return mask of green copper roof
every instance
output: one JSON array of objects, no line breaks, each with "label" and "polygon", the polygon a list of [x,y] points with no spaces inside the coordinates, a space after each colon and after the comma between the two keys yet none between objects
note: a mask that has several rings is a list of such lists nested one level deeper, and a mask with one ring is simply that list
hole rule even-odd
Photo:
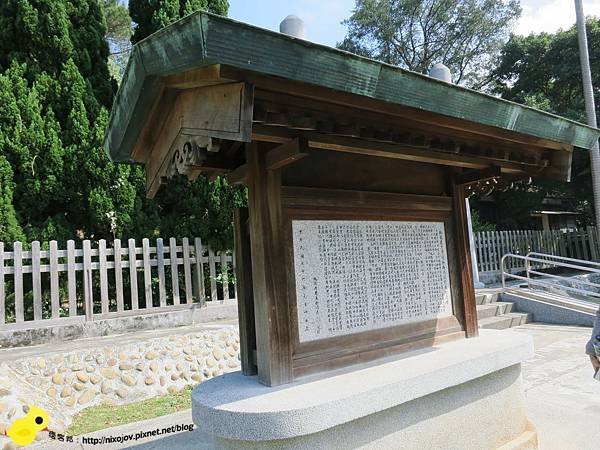
[{"label": "green copper roof", "polygon": [[199,12],[185,18],[139,42],[133,49],[126,72],[112,110],[104,145],[112,160],[127,161],[160,88],[160,77],[216,64],[221,64],[266,75],[271,75],[419,109],[480,124],[492,126],[587,149],[591,147],[600,134],[599,130],[566,119],[399,68],[341,51],[203,12]]}]

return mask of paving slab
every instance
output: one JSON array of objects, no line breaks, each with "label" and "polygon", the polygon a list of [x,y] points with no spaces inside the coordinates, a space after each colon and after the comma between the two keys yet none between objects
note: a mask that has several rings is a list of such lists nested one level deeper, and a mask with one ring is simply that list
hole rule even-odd
[{"label": "paving slab", "polygon": [[538,432],[541,450],[597,450],[600,446],[600,383],[592,378],[593,370],[584,349],[591,332],[591,328],[547,325],[533,323],[511,329],[534,337],[535,356],[523,364],[523,377],[529,418],[536,427]]}]

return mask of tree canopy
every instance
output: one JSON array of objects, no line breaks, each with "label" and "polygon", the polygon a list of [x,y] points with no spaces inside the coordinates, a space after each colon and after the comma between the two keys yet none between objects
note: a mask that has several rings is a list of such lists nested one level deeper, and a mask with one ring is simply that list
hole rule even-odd
[{"label": "tree canopy", "polygon": [[0,12],[0,241],[60,240],[83,238],[95,239],[118,237],[126,238],[199,236],[216,249],[232,248],[231,209],[244,203],[245,191],[230,188],[221,180],[211,183],[203,178],[192,184],[181,178],[176,179],[153,200],[145,198],[144,167],[112,163],[105,154],[102,144],[109,112],[117,85],[108,68],[109,47],[105,38],[111,33],[123,37],[128,31],[107,30],[103,10],[116,7],[121,22],[125,21],[122,8],[116,1],[106,0],[102,4],[95,0],[6,0]]},{"label": "tree canopy", "polygon": [[132,24],[132,20],[129,14],[127,6],[120,0],[102,0],[102,6],[104,14],[106,26],[106,33],[105,37],[108,44],[110,53],[109,62],[109,68],[113,77],[120,81],[124,73],[129,55],[131,50],[131,37],[133,33]]},{"label": "tree canopy", "polygon": [[[525,36],[512,36],[502,51],[499,65],[490,73],[490,79],[495,80],[491,86],[492,90],[504,98],[576,120],[585,122],[585,109],[581,75],[576,26],[566,30],[561,30],[553,34],[542,33]],[[496,201],[502,203],[509,202],[522,208],[539,206],[542,198],[547,194],[568,199],[573,202],[573,208],[582,214],[579,218],[581,226],[593,223],[593,203],[588,151],[574,150],[571,183],[563,183],[538,180],[526,191],[500,193],[494,194]],[[600,19],[587,19],[587,32],[593,81],[597,89],[600,85]],[[512,224],[500,224],[504,226],[518,226],[520,214],[507,215],[506,220],[511,220]],[[596,90],[596,104],[598,105],[598,91]]]},{"label": "tree canopy", "polygon": [[203,10],[221,15],[226,16],[228,12],[229,4],[227,0],[129,0],[129,10],[131,17],[135,23],[135,31],[132,38],[132,42],[135,43],[139,41],[160,29],[198,10]]},{"label": "tree canopy", "polygon": [[[14,186],[12,208],[19,227],[28,238],[57,239],[97,233],[105,222],[107,210],[116,211],[122,225],[129,221],[135,191],[127,181],[130,168],[113,166],[105,157],[101,144],[108,116],[106,107],[111,105],[115,86],[106,65],[108,55],[102,13],[96,0],[82,0],[67,2],[60,0],[8,0],[0,17],[0,144],[3,156],[12,168],[4,171],[3,178]],[[113,190],[115,180],[123,179],[123,189]],[[0,235],[0,240],[10,240],[16,234]]]},{"label": "tree canopy", "polygon": [[348,28],[347,37],[338,44],[339,48],[425,74],[436,63],[442,63],[448,66],[453,74],[453,82],[479,87],[483,84],[483,75],[487,73],[509,36],[511,25],[520,16],[521,10],[518,0],[357,0],[351,18],[343,22]]}]

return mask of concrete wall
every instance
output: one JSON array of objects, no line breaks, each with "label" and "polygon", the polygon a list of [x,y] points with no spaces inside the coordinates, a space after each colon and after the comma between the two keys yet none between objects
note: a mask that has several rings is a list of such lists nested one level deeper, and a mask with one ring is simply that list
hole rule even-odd
[{"label": "concrete wall", "polygon": [[227,301],[219,304],[168,312],[163,312],[110,319],[100,320],[59,325],[55,322],[50,326],[16,330],[6,330],[0,331],[0,346],[4,348],[39,344],[44,343],[65,341],[80,338],[94,337],[139,330],[167,328],[190,325],[217,320],[226,320],[237,319],[237,301]]},{"label": "concrete wall", "polygon": [[552,324],[593,327],[596,314],[593,314],[537,300],[526,298],[509,293],[500,293],[500,300],[502,301],[514,303],[519,312],[531,313],[533,322],[540,322]]}]

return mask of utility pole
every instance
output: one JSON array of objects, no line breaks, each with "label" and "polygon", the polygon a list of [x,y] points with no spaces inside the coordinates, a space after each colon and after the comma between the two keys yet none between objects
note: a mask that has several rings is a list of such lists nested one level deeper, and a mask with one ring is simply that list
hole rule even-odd
[{"label": "utility pole", "polygon": [[[581,68],[587,120],[588,125],[596,128],[597,124],[590,65],[586,30],[585,17],[583,10],[582,0],[575,0],[576,16],[579,48]],[[600,148],[597,140],[590,152],[590,164],[591,168],[596,226],[600,237]]]}]

